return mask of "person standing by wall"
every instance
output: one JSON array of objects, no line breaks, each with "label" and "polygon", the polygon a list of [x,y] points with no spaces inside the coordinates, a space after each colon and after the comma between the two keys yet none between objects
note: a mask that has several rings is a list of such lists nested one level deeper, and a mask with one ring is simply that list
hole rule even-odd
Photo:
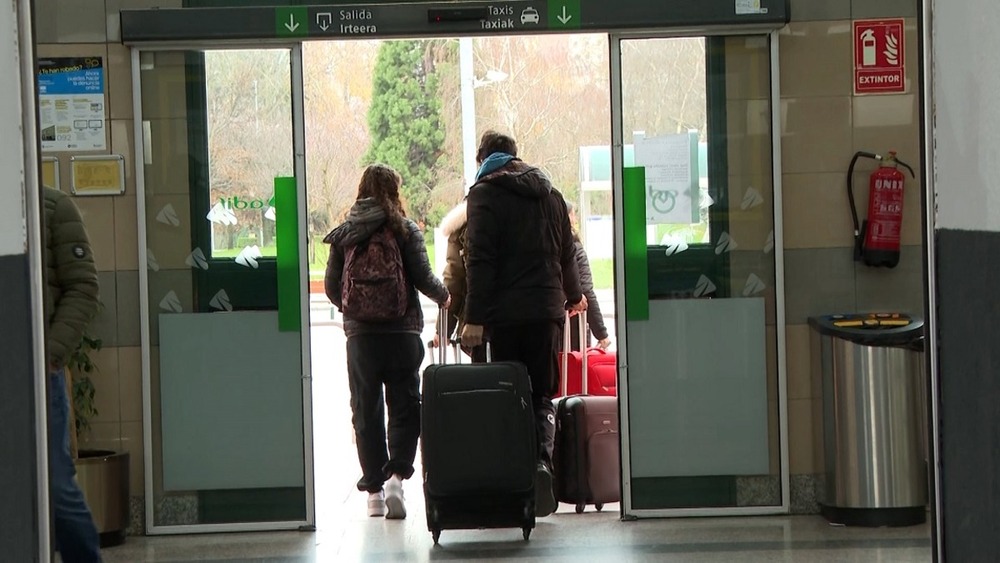
[{"label": "person standing by wall", "polygon": [[551,399],[558,389],[557,359],[566,307],[582,313],[588,303],[581,290],[573,245],[573,236],[565,201],[542,171],[518,159],[516,143],[511,137],[490,131],[483,135],[477,155],[481,167],[468,196],[466,324],[461,339],[466,346],[477,346],[489,339],[495,361],[519,361],[525,364],[531,380],[539,449],[539,465],[536,475],[536,515],[550,515],[557,507],[553,494],[551,466],[555,427],[555,410]]},{"label": "person standing by wall", "polygon": [[56,547],[65,563],[91,563],[101,561],[99,536],[90,511],[75,479],[76,471],[70,452],[69,418],[70,404],[67,392],[65,367],[81,340],[87,327],[99,310],[99,291],[97,271],[88,236],[79,209],[68,195],[54,188],[44,187],[45,245],[46,282],[45,295],[47,322],[48,392],[48,449],[50,476],[50,488]]},{"label": "person standing by wall", "polygon": [[[363,474],[357,485],[358,489],[369,493],[368,514],[393,519],[406,518],[402,481],[412,476],[420,428],[419,368],[425,354],[420,337],[424,322],[417,290],[444,307],[450,303],[448,291],[432,272],[421,231],[416,223],[406,217],[400,194],[403,179],[393,168],[375,163],[365,169],[360,182],[357,199],[345,222],[326,235],[324,242],[331,245],[325,280],[326,295],[344,315],[344,327],[347,338],[347,359],[353,421],[359,458]],[[385,422],[386,405],[389,417],[387,434]]]}]

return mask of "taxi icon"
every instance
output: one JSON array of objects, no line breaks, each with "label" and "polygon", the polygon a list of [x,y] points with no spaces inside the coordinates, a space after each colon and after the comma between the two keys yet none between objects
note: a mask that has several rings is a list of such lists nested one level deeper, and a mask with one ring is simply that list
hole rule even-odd
[{"label": "taxi icon", "polygon": [[520,18],[521,24],[524,25],[530,23],[534,24],[538,24],[540,20],[537,10],[532,7],[526,7],[522,12]]}]

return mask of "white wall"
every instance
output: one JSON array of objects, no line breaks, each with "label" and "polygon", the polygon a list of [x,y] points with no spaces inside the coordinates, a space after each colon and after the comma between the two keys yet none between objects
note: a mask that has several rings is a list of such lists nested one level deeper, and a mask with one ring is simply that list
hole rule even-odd
[{"label": "white wall", "polygon": [[19,58],[17,43],[17,23],[16,4],[9,2],[0,11],[0,77],[5,77],[0,82],[0,129],[0,256],[26,253],[26,232],[24,212],[23,167],[23,139],[21,129],[21,103]]},{"label": "white wall", "polygon": [[1000,32],[1000,0],[933,0],[933,102],[936,107],[936,128],[935,181],[938,209],[937,228],[1000,231]]}]

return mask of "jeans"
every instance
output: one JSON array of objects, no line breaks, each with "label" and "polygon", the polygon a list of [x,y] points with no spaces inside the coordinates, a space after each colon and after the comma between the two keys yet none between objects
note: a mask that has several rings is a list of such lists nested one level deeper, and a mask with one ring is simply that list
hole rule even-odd
[{"label": "jeans", "polygon": [[68,424],[69,402],[66,390],[64,369],[48,374],[48,430],[49,486],[53,516],[56,547],[65,563],[92,563],[101,561],[99,535],[81,491],[75,479],[76,471],[70,452],[70,441]]},{"label": "jeans", "polygon": [[539,451],[539,459],[551,470],[555,433],[555,408],[551,399],[558,389],[558,353],[562,345],[562,323],[558,321],[543,321],[518,325],[491,327],[492,361],[521,361],[526,367],[531,380],[533,405],[535,414]]},{"label": "jeans", "polygon": [[[421,423],[420,415],[419,368],[425,354],[419,335],[407,333],[383,333],[379,334],[362,334],[349,337],[347,341],[347,360],[354,428],[359,459],[363,474],[357,485],[359,491],[380,492],[385,481],[394,473],[405,479],[412,477]],[[385,420],[386,405],[388,409],[388,433]]]}]

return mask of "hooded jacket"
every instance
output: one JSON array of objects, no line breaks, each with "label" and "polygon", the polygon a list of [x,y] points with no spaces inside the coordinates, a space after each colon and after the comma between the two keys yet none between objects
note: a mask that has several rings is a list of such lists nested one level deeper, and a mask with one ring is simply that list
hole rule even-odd
[{"label": "hooded jacket", "polygon": [[464,318],[464,310],[466,291],[466,265],[465,267],[467,220],[467,203],[463,200],[445,216],[441,223],[441,231],[447,238],[446,266],[443,275],[443,281],[451,296],[451,304],[449,310],[449,334],[455,333]]},{"label": "hooded jacket", "polygon": [[493,154],[483,164],[478,181],[470,190],[467,200],[467,254],[466,258],[467,292],[465,303],[465,321],[470,324],[493,326],[512,325],[549,320],[562,321],[567,304],[577,304],[582,297],[572,231],[565,201],[542,171],[508,155]]},{"label": "hooded jacket", "polygon": [[[368,333],[409,333],[420,334],[425,325],[417,291],[421,292],[439,304],[444,304],[448,297],[448,291],[432,272],[422,234],[415,222],[406,219],[407,237],[395,237],[402,257],[410,294],[408,310],[404,316],[396,320],[376,323],[360,321],[344,316],[344,330],[348,337]],[[372,198],[356,200],[345,222],[333,230],[324,238],[324,242],[331,245],[325,277],[325,290],[328,297],[338,309],[342,308],[341,291],[344,272],[345,253],[347,248],[367,240],[387,222],[386,212]]]},{"label": "hooded jacket", "polygon": [[47,336],[48,360],[51,365],[58,368],[64,367],[70,356],[80,343],[86,328],[100,309],[98,276],[88,236],[80,212],[70,197],[55,188],[44,187],[45,235],[45,259],[47,271],[47,282],[45,296],[48,325]]}]

